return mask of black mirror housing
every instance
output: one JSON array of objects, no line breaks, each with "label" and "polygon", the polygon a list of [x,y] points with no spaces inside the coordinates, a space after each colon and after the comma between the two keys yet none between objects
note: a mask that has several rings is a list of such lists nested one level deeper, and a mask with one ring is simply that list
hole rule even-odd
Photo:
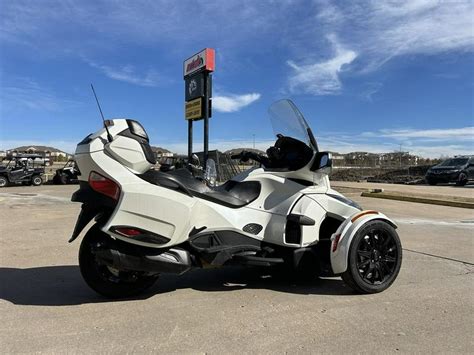
[{"label": "black mirror housing", "polygon": [[329,171],[332,167],[332,153],[328,152],[317,152],[312,166],[310,171],[315,171],[323,169],[329,169]]}]

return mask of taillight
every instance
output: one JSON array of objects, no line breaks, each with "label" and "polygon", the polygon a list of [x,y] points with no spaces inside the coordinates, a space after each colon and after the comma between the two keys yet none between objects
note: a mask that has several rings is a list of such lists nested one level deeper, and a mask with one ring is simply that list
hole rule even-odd
[{"label": "taillight", "polygon": [[116,232],[120,234],[128,237],[132,237],[137,236],[142,234],[143,233],[139,230],[131,228],[129,228],[123,227],[125,228],[116,228],[115,231]]},{"label": "taillight", "polygon": [[130,238],[136,241],[155,244],[165,244],[171,240],[168,238],[152,232],[134,227],[130,226],[114,226],[110,228],[110,231],[124,237]]},{"label": "taillight", "polygon": [[93,190],[109,197],[115,200],[118,200],[120,193],[120,188],[118,184],[112,180],[105,177],[96,172],[92,171],[89,176],[89,183]]}]

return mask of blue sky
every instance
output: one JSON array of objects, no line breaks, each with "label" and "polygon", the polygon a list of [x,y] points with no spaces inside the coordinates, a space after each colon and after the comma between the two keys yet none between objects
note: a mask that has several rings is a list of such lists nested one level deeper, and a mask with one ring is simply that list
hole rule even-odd
[{"label": "blue sky", "polygon": [[[214,113],[210,123],[211,148],[228,149],[233,147],[252,146],[254,134],[257,148],[269,146],[274,137],[266,113],[268,106],[277,99],[290,98],[298,105],[312,127],[321,149],[343,152],[356,151],[387,152],[401,149],[427,157],[474,153],[474,22],[474,2],[461,0],[431,1],[245,1],[25,1],[18,0],[0,2],[0,150],[26,144],[52,145],[73,152],[76,143],[89,133],[97,130],[101,123],[89,84],[94,83],[106,117],[131,117],[142,122],[150,135],[152,143],[179,152],[186,152],[187,126],[183,116],[184,86],[182,71],[183,60],[205,47],[216,48],[216,70],[214,74]],[[197,123],[195,131],[195,148],[201,148],[202,123]]]}]

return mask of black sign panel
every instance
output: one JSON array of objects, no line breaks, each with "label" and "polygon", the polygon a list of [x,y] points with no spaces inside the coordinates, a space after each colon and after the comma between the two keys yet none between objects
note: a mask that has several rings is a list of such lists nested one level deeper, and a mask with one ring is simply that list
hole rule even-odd
[{"label": "black sign panel", "polygon": [[186,78],[185,81],[185,101],[189,101],[197,98],[205,96],[205,92],[204,90],[206,77],[204,72],[200,72]]}]

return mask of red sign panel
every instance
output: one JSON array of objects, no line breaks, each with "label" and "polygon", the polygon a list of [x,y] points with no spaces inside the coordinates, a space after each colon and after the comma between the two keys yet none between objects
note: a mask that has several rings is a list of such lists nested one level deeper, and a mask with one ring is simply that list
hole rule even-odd
[{"label": "red sign panel", "polygon": [[215,67],[215,50],[211,48],[207,48],[196,54],[184,61],[184,69],[183,67],[184,78],[196,72],[204,70],[210,72],[214,71]]}]

